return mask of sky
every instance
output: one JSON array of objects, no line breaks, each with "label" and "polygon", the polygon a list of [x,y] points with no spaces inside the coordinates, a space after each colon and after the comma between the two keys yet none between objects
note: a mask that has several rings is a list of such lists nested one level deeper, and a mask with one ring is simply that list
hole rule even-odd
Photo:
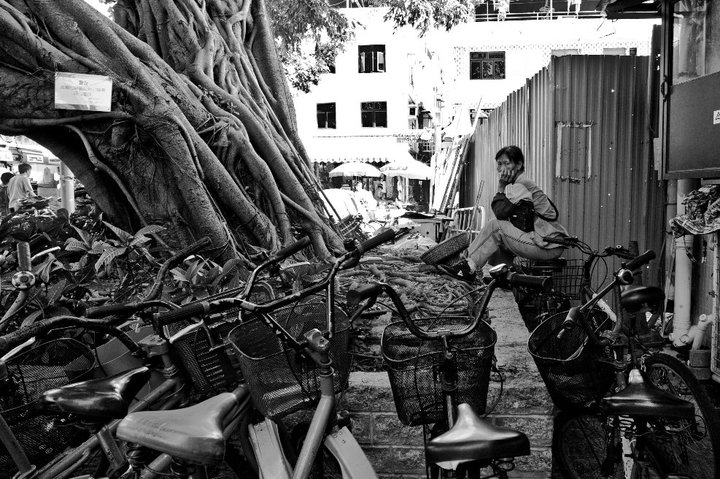
[{"label": "sky", "polygon": [[85,0],[86,2],[107,16],[108,14],[108,6],[104,4],[103,4],[98,0]]}]

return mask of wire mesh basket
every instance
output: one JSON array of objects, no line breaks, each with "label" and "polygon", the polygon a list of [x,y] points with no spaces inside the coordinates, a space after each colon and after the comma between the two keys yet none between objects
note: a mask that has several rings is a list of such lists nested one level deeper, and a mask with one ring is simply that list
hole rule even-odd
[{"label": "wire mesh basket", "polygon": [[[89,379],[96,364],[95,358],[88,346],[74,339],[66,338],[59,338],[38,344],[14,356],[5,362],[8,374],[7,380],[0,380],[0,412],[31,462],[37,466],[41,466],[69,446],[78,444],[88,435],[85,430],[67,423],[65,418],[41,415],[36,406],[38,400],[43,392],[77,381]],[[15,465],[0,441],[0,477],[14,477]]]},{"label": "wire mesh basket", "polygon": [[[398,417],[403,424],[413,426],[436,423],[446,418],[446,403],[441,381],[441,371],[444,367],[442,340],[425,340],[418,338],[410,332],[404,322],[395,322],[387,326],[382,337],[381,350],[390,382]],[[497,337],[495,331],[484,321],[480,321],[478,327],[466,337],[450,339],[450,347],[455,353],[455,362],[457,387],[455,393],[456,404],[468,402],[476,413],[481,414],[485,412],[494,348]],[[445,317],[417,319],[415,323],[422,329],[460,330],[473,319],[468,316],[449,316]]]},{"label": "wire mesh basket", "polygon": [[429,249],[420,256],[421,260],[427,264],[432,265],[437,265],[458,254],[469,246],[470,242],[470,234],[467,232],[462,232],[445,240],[433,247]]},{"label": "wire mesh basket", "polygon": [[[243,322],[230,332],[229,341],[237,350],[242,373],[249,387],[256,408],[264,415],[271,418],[277,418],[313,405],[320,397],[318,373],[316,365],[312,360],[288,345],[274,333],[272,329],[255,315],[245,311],[243,315]],[[323,332],[327,331],[325,298],[310,297],[276,311],[272,315],[276,322],[297,339],[302,340],[305,333],[315,328]],[[333,361],[334,391],[338,393],[347,388],[350,358],[348,353],[349,319],[343,311],[335,306],[335,329],[330,342],[330,357]]]},{"label": "wire mesh basket", "polygon": [[[554,403],[562,409],[573,409],[589,407],[608,392],[614,380],[614,372],[611,362],[601,360],[611,358],[611,352],[591,343],[585,330],[579,325],[565,332],[561,339],[556,338],[567,315],[567,311],[551,315],[531,333],[528,343],[528,349],[533,358]],[[598,332],[608,329],[612,323],[606,313],[597,308],[589,312],[587,318]]]},{"label": "wire mesh basket", "polygon": [[552,314],[569,309],[575,301],[581,300],[581,290],[583,278],[583,270],[584,264],[582,260],[568,260],[561,258],[555,260],[537,261],[516,257],[514,263],[519,272],[530,275],[539,276],[551,276],[553,287],[552,291],[545,292],[523,287],[514,288],[513,293],[520,312],[528,331],[532,331],[547,317]]}]

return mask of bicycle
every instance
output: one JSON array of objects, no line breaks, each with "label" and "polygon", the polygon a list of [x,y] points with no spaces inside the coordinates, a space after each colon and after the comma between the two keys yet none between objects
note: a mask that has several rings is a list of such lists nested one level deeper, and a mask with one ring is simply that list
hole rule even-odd
[{"label": "bicycle", "polygon": [[[173,308],[178,306],[156,299],[160,294],[165,273],[184,258],[209,244],[209,239],[203,239],[176,254],[163,264],[143,302],[87,308],[86,317],[62,316],[40,321],[0,338],[0,351],[12,350],[0,359],[0,399],[11,406],[0,411],[0,444],[4,445],[9,457],[2,461],[6,470],[10,459],[18,471],[14,477],[25,479],[54,479],[71,477],[99,456],[101,461],[94,468],[96,477],[119,477],[126,473],[129,462],[139,460],[140,450],[121,451],[114,434],[121,418],[130,412],[156,407],[170,408],[187,403],[189,383],[173,357],[173,338],[167,338],[161,330],[137,343],[115,326],[127,321],[130,316],[142,314],[159,307]],[[111,376],[66,384],[68,364],[63,363],[51,369],[52,376],[40,376],[45,369],[17,359],[23,355],[40,355],[31,348],[35,340],[69,327],[84,329],[110,335],[123,344],[140,365]],[[68,440],[68,426],[64,422],[57,426],[52,418],[46,419],[45,413],[65,416],[69,413],[80,419],[76,423],[91,436],[75,448]],[[160,375],[163,379],[158,385],[147,386],[152,372],[146,361],[158,357]],[[87,360],[81,372],[89,374],[97,364],[94,356],[85,345],[85,352],[76,355]],[[154,466],[161,471],[169,457],[163,455]],[[41,453],[47,444],[54,448],[51,455]],[[131,404],[145,386],[149,390]],[[57,447],[71,446],[57,454]],[[72,380],[86,379],[80,375],[73,375]],[[84,365],[72,364],[76,370]],[[7,364],[15,360],[17,365]]]},{"label": "bicycle", "polygon": [[[217,463],[229,438],[235,434],[244,445],[243,451],[253,469],[244,472],[248,478],[257,473],[262,477],[307,479],[321,456],[319,450],[322,445],[332,457],[333,468],[346,479],[369,479],[377,477],[371,465],[347,426],[333,418],[337,394],[347,386],[348,373],[347,344],[348,319],[335,305],[335,276],[339,270],[355,266],[364,252],[395,238],[395,231],[388,230],[362,243],[345,243],[349,250],[335,261],[323,279],[300,290],[260,303],[246,299],[255,284],[258,271],[253,272],[243,293],[187,304],[176,310],[154,314],[153,323],[167,325],[197,316],[206,317],[239,313],[241,321],[228,333],[227,341],[237,353],[237,361],[254,406],[262,420],[246,427],[237,427],[249,420],[251,412],[241,406],[245,398],[236,392],[224,393],[189,408],[171,411],[149,411],[130,414],[123,419],[117,433],[119,438],[173,457],[174,467],[171,472],[177,478],[202,477],[202,467]],[[276,422],[285,415],[314,405],[314,413],[297,456]],[[283,250],[289,255],[310,244],[306,239]],[[324,292],[322,302],[312,301],[313,294]],[[137,477],[149,477],[146,471],[136,470]]]},{"label": "bicycle", "polygon": [[[624,264],[614,272],[612,281],[596,292],[589,284],[590,263],[586,262],[583,291],[584,303],[565,312],[550,315],[531,333],[528,348],[555,404],[560,410],[555,422],[553,448],[561,470],[569,478],[617,477],[702,478],[716,477],[720,460],[720,422],[707,394],[689,369],[656,341],[657,336],[649,342],[639,333],[646,330],[644,315],[637,314],[646,306],[657,307],[665,300],[658,287],[640,287],[619,292],[619,306],[622,312],[613,325],[608,305],[597,307],[607,294],[633,282],[633,272],[653,259],[656,254],[649,250]],[[580,242],[576,238],[553,238],[569,247]]]},{"label": "bicycle", "polygon": [[397,292],[388,284],[372,283],[348,292],[348,303],[356,305],[365,300],[355,315],[372,306],[380,294],[387,293],[401,320],[386,327],[381,344],[381,349],[388,374],[399,419],[407,426],[435,425],[429,434],[433,437],[425,442],[426,460],[430,477],[457,478],[479,478],[482,471],[491,470],[489,477],[507,478],[514,467],[514,457],[531,454],[528,437],[521,432],[493,425],[478,415],[485,412],[490,374],[496,337],[493,329],[482,319],[494,291],[499,287],[524,286],[539,289],[549,289],[549,278],[524,275],[513,272],[507,265],[499,265],[489,270],[492,279],[487,286],[478,306],[472,316],[454,316],[441,314],[437,317],[412,319]]}]

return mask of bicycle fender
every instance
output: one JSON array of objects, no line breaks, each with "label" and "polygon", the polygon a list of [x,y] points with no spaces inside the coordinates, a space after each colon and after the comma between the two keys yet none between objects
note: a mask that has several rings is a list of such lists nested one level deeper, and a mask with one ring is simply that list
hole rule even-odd
[{"label": "bicycle fender", "polygon": [[270,419],[266,418],[263,422],[253,425],[248,426],[249,432],[249,437],[258,466],[260,479],[291,479],[292,475],[292,468],[283,451],[280,440],[277,425]]},{"label": "bicycle fender", "polygon": [[343,479],[377,479],[377,475],[374,470],[368,459],[360,447],[357,441],[347,427],[343,427],[335,433],[327,436],[324,442],[325,447],[332,453],[340,466]]}]

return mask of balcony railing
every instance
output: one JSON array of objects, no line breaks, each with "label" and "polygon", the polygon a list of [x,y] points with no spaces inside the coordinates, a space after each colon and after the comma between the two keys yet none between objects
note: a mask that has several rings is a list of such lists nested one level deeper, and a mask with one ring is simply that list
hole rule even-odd
[{"label": "balcony railing", "polygon": [[[579,18],[583,19],[596,18],[600,18],[603,16],[602,12],[593,10],[580,11],[577,15],[572,10],[568,15],[567,10],[561,9],[553,9],[555,10],[528,12],[512,12],[512,10],[505,15],[504,21],[535,20],[553,20],[569,18]],[[496,21],[500,20],[497,12],[493,10],[489,10],[485,12],[476,12],[475,17],[475,22]]]}]

